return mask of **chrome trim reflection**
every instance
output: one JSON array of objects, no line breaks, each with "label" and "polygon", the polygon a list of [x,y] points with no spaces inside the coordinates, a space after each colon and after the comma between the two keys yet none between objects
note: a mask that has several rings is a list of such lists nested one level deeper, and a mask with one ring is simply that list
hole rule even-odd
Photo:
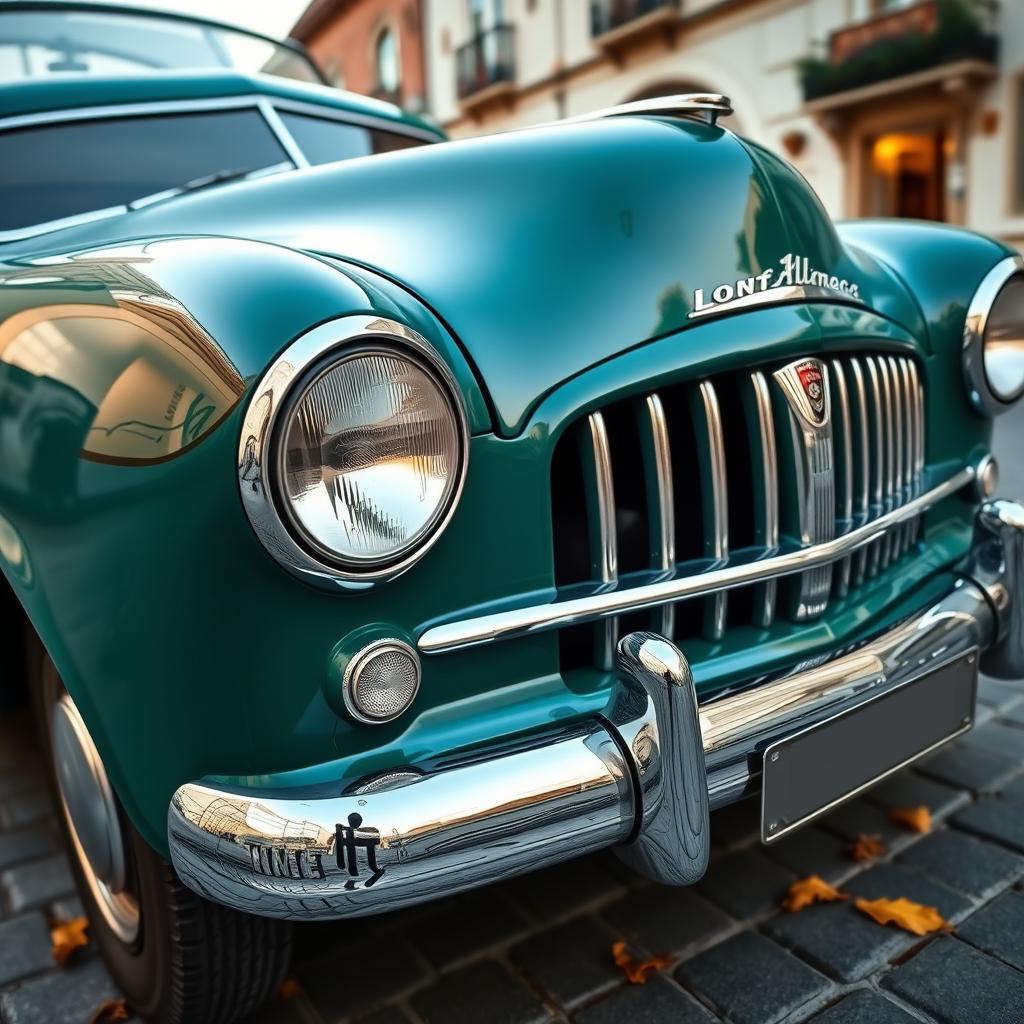
[{"label": "chrome trim reflection", "polygon": [[714,126],[719,118],[733,114],[733,108],[729,98],[721,94],[688,93],[663,96],[633,101],[561,120],[560,124],[575,123],[620,116],[670,116],[702,119]]},{"label": "chrome trim reflection", "polygon": [[[837,484],[841,487],[836,496],[836,516],[843,525],[844,532],[852,526],[852,498],[853,482],[852,425],[848,392],[841,361],[833,360],[829,362],[829,383],[834,386],[836,413],[834,420],[841,432],[837,443],[834,437],[834,448],[838,469]],[[835,582],[837,596],[842,597],[848,592],[851,566],[851,559],[847,556],[837,567]]]},{"label": "chrome trim reflection", "polygon": [[908,503],[829,541],[785,551],[778,555],[639,586],[590,594],[583,597],[492,613],[430,627],[421,633],[417,641],[418,650],[432,654],[474,646],[598,620],[627,612],[657,607],[665,603],[702,597],[719,590],[764,581],[828,564],[877,541],[891,527],[910,520],[973,482],[975,478],[975,467],[966,466]]},{"label": "chrome trim reflection", "polygon": [[[644,457],[646,462],[645,475],[649,491],[647,505],[650,520],[649,529],[654,567],[667,571],[674,568],[676,561],[674,495],[673,471],[669,435],[664,407],[659,394],[651,393],[645,400],[644,413],[641,417],[641,434]],[[660,611],[660,632],[670,639],[674,631],[674,607],[665,604]]]},{"label": "chrome trim reflection", "polygon": [[428,763],[371,769],[338,794],[319,789],[232,790],[197,782],[179,787],[168,810],[168,839],[173,866],[187,886],[215,902],[272,917],[304,920],[362,916],[415,904],[606,847],[623,845],[622,858],[657,881],[686,885],[701,877],[707,858],[709,808],[727,804],[757,789],[760,761],[756,755],[768,745],[882,695],[971,649],[996,650],[1013,637],[1015,655],[1024,654],[1024,614],[1003,600],[1018,592],[1024,567],[1024,507],[1008,502],[987,506],[979,516],[974,571],[980,580],[954,579],[942,599],[856,649],[810,668],[790,670],[751,688],[697,705],[687,660],[668,640],[651,634],[630,634],[619,646],[619,669],[603,714],[501,739],[483,748],[446,754]]},{"label": "chrome trim reflection", "polygon": [[[418,561],[439,539],[458,506],[465,480],[469,449],[469,436],[467,416],[458,384],[443,360],[421,335],[396,321],[381,317],[354,315],[324,323],[299,337],[275,360],[252,391],[244,416],[239,440],[237,470],[242,503],[254,531],[269,553],[285,568],[307,582],[325,589],[348,588],[362,589],[376,581],[394,578]],[[448,395],[455,418],[461,452],[460,464],[447,509],[437,518],[430,535],[395,564],[376,569],[348,570],[324,562],[300,544],[277,509],[273,492],[273,440],[280,415],[294,387],[315,364],[361,341],[384,341],[400,354],[403,348],[426,363]]]},{"label": "chrome trim reflection", "polygon": [[[756,418],[747,417],[752,428],[756,420],[756,436],[752,441],[751,447],[755,458],[759,447],[763,483],[760,508],[760,519],[757,540],[768,551],[775,551],[779,544],[779,507],[778,462],[774,419],[768,383],[762,371],[754,371],[751,375],[751,388],[756,411]],[[754,624],[762,628],[768,628],[774,621],[777,595],[777,580],[771,579],[762,584],[755,598]]]},{"label": "chrome trim reflection", "polygon": [[[855,411],[854,420],[858,426],[856,451],[859,457],[855,475],[860,485],[857,489],[857,499],[854,513],[858,522],[866,521],[870,513],[869,489],[870,477],[870,456],[867,400],[864,373],[857,358],[850,358],[847,363],[852,378],[851,397],[851,408]],[[860,586],[865,578],[867,562],[867,548],[861,548],[851,560],[853,586]]]},{"label": "chrome trim reflection", "polygon": [[[703,437],[706,459],[700,460],[701,494],[704,507],[704,551],[707,556],[718,561],[726,559],[729,551],[727,478],[725,446],[720,407],[714,385],[709,381],[702,381],[697,390],[699,404],[695,411],[698,437]],[[715,595],[709,600],[705,614],[704,636],[709,640],[718,641],[725,635],[728,595],[724,591]]]},{"label": "chrome trim reflection", "polygon": [[982,280],[969,303],[965,321],[962,351],[962,364],[969,397],[976,410],[983,415],[992,416],[1009,409],[1017,399],[1005,401],[994,393],[988,382],[984,364],[984,343],[989,317],[1002,289],[1013,276],[1024,271],[1024,256],[1014,255],[1005,258],[995,265]]},{"label": "chrome trim reflection", "polygon": [[[595,573],[603,585],[614,584],[618,578],[618,564],[615,499],[609,440],[605,421],[601,412],[594,412],[587,418],[588,429],[582,452],[584,470],[588,525],[592,563]],[[613,667],[618,627],[616,620],[609,620],[595,638],[595,660],[598,667],[608,671]]]}]

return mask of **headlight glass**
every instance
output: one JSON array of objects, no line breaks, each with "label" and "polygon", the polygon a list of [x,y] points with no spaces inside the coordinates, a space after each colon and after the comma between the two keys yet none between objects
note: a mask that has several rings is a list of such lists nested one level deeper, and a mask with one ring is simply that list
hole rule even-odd
[{"label": "headlight glass", "polygon": [[461,478],[462,448],[461,424],[452,396],[432,367],[412,355],[385,348],[352,351],[317,371],[286,410],[278,459],[279,490],[286,512],[304,540],[326,560],[352,568],[369,570],[394,564],[424,542],[451,507]]},{"label": "headlight glass", "polygon": [[1001,402],[1011,402],[1019,398],[1024,390],[1024,275],[1017,275],[1010,279],[1001,289],[989,314],[983,341],[983,358],[985,377],[992,392]]}]

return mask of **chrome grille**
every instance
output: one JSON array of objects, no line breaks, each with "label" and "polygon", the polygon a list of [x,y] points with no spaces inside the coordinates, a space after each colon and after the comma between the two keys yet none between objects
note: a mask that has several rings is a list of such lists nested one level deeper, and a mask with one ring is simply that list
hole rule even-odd
[{"label": "chrome grille", "polygon": [[[908,357],[881,353],[821,359],[830,427],[817,444],[801,436],[797,419],[772,366],[671,386],[596,410],[571,426],[559,442],[552,467],[556,584],[568,594],[580,585],[609,589],[678,572],[695,574],[729,565],[730,553],[743,559],[839,537],[920,495],[925,464],[924,394],[917,365]],[[678,642],[698,636],[719,642],[733,626],[770,627],[777,618],[812,619],[905,556],[918,539],[920,517],[892,527],[882,537],[837,563],[679,603],[563,630],[563,665],[611,669],[617,636],[632,628],[653,628]]]}]

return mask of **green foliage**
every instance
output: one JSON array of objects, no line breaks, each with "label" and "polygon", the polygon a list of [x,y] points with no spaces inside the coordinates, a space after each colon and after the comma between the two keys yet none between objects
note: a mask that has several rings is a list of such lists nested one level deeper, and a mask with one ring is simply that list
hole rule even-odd
[{"label": "green foliage", "polygon": [[985,31],[980,12],[981,4],[975,0],[936,0],[938,9],[937,28],[934,33],[912,32],[900,37],[884,39],[857,52],[842,62],[834,64],[828,59],[805,57],[797,64],[806,101],[820,97],[928,69],[950,61],[965,59],[977,59],[996,62],[999,41]]}]

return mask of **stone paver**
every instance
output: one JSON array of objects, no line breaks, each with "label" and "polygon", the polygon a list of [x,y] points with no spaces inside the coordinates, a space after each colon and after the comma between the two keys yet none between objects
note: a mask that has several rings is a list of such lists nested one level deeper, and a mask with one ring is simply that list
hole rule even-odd
[{"label": "stone paver", "polygon": [[712,900],[735,917],[755,916],[778,906],[796,875],[770,859],[759,848],[726,854],[716,862],[715,870],[708,873],[696,887],[697,891]]},{"label": "stone paver", "polygon": [[709,1024],[717,1019],[691,997],[662,977],[653,979],[643,986],[629,986],[620,990],[608,999],[573,1017],[578,1024],[657,1024]]},{"label": "stone paver", "polygon": [[729,917],[691,889],[652,886],[625,897],[604,911],[604,918],[633,945],[645,950],[652,955],[682,953],[688,949],[709,944],[735,927],[735,923]]},{"label": "stone paver", "polygon": [[1024,852],[1024,813],[1019,803],[995,796],[981,798],[978,802],[961,811],[954,819],[955,824],[967,830],[986,838],[992,839]]},{"label": "stone paver", "polygon": [[608,952],[617,937],[612,930],[592,916],[577,918],[528,938],[510,951],[510,959],[534,985],[558,1005],[571,1009],[621,984],[622,976]]},{"label": "stone paver", "polygon": [[496,961],[485,960],[445,975],[428,988],[416,994],[412,1000],[413,1007],[426,1024],[463,1024],[467,1021],[487,1021],[496,1024],[542,1024],[554,1015],[523,983]]},{"label": "stone paver", "polygon": [[1024,972],[1024,895],[1018,892],[1011,891],[1005,893],[971,918],[958,931],[958,937]]},{"label": "stone paver", "polygon": [[986,956],[954,937],[941,937],[928,945],[884,979],[882,984],[900,997],[944,1024],[1016,1024],[1024,1015],[1024,975],[999,961]]},{"label": "stone paver", "polygon": [[8,1024],[88,1024],[98,1006],[119,996],[102,962],[94,958],[86,963],[24,982],[0,993],[0,1020]]},{"label": "stone paver", "polygon": [[[826,978],[763,936],[745,932],[714,947],[683,963],[675,974],[678,980],[730,1020],[742,1024],[773,1024],[815,998],[827,992],[830,986]],[[767,983],[758,986],[737,984],[738,976],[747,978],[760,977]]]},{"label": "stone paver", "polygon": [[66,856],[62,852],[39,861],[22,864],[4,871],[0,876],[0,891],[4,892],[11,911],[16,913],[31,908],[44,907],[58,899],[73,892],[75,887]]},{"label": "stone paver", "polygon": [[[665,888],[638,878],[608,852],[554,867],[430,905],[357,922],[301,926],[291,975],[303,986],[299,997],[273,1001],[244,1024],[541,1024],[548,1021],[585,1024],[930,1024],[1024,1024],[1024,754],[1011,754],[1024,728],[1006,718],[1024,704],[1003,684],[985,687],[987,719],[979,740],[951,746],[769,848],[761,845],[756,799],[712,815],[713,856],[706,878],[690,889]],[[0,751],[6,758],[0,781],[0,1024],[87,1021],[101,1001],[117,995],[98,955],[87,949],[64,971],[53,965],[48,921],[81,914],[52,815],[38,788],[38,771],[26,744],[6,744],[0,718]],[[794,878],[819,873],[853,896],[902,896],[938,907],[957,927],[952,936],[919,938],[892,926],[880,926],[846,902],[816,905],[794,914],[780,910],[780,900]],[[630,985],[612,959],[612,945],[621,939],[635,957],[668,956],[668,966],[644,985]],[[937,827],[924,837],[887,818],[890,807],[928,805]],[[877,863],[853,862],[849,847],[859,832],[880,834],[887,848]]]},{"label": "stone paver", "polygon": [[36,912],[22,915],[0,922],[0,988],[9,983],[52,968],[54,963],[51,951],[50,930],[42,914]]},{"label": "stone paver", "polygon": [[897,860],[909,868],[922,871],[945,884],[977,898],[987,898],[1014,882],[1024,874],[1024,857],[995,844],[955,830],[941,830],[925,837],[898,856]]},{"label": "stone paver", "polygon": [[917,1024],[918,1019],[877,993],[866,989],[854,991],[812,1018],[813,1024]]}]

